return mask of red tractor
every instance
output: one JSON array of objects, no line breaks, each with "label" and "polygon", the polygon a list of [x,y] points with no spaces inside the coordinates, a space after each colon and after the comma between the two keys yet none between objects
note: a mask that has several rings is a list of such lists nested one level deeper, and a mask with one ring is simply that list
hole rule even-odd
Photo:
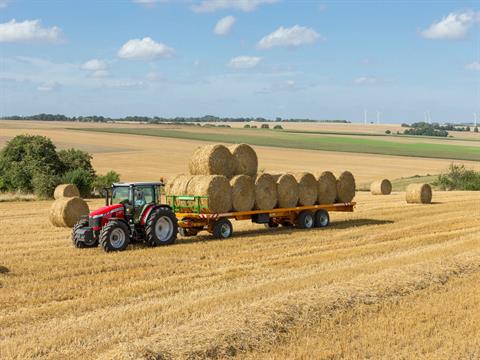
[{"label": "red tractor", "polygon": [[79,248],[96,247],[100,244],[105,251],[120,251],[125,250],[131,241],[143,242],[149,246],[168,245],[175,242],[178,231],[178,221],[170,206],[159,203],[161,183],[142,183],[114,183],[110,189],[106,189],[106,205],[92,212],[86,217],[80,219],[72,230],[72,240],[74,245]]}]

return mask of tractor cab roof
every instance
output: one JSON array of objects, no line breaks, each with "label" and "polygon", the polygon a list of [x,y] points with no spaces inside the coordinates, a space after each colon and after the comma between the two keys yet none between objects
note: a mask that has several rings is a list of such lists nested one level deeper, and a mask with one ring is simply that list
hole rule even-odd
[{"label": "tractor cab roof", "polygon": [[114,183],[113,182],[112,187],[127,187],[146,186],[162,186],[164,185],[163,182],[127,182],[125,183]]}]

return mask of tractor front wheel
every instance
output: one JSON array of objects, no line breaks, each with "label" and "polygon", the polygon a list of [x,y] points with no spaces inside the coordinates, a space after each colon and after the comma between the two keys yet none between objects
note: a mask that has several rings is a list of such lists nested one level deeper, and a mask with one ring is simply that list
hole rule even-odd
[{"label": "tractor front wheel", "polygon": [[118,220],[114,220],[107,223],[102,229],[100,233],[100,243],[106,252],[115,251],[122,251],[126,249],[130,241],[129,235],[129,231],[128,226],[124,223]]},{"label": "tractor front wheel", "polygon": [[145,225],[145,243],[150,246],[169,245],[174,243],[177,237],[178,229],[178,221],[174,213],[168,208],[159,208],[152,211]]},{"label": "tractor front wheel", "polygon": [[73,245],[78,248],[88,248],[97,247],[99,243],[97,239],[92,239],[92,241],[86,241],[82,239],[79,233],[80,229],[88,226],[89,224],[88,219],[80,219],[74,226],[72,230],[72,236],[71,234]]}]

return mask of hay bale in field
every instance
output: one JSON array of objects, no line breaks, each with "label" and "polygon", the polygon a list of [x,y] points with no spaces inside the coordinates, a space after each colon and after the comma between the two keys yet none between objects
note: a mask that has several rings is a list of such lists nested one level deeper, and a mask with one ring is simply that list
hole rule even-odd
[{"label": "hay bale in field", "polygon": [[390,194],[392,190],[392,186],[391,182],[387,179],[382,179],[384,180],[378,180],[371,183],[370,189],[372,194],[375,195],[388,195]]},{"label": "hay bale in field", "polygon": [[71,197],[69,198],[62,198],[55,200],[50,209],[49,219],[52,224],[57,227],[73,227],[80,218],[82,216],[89,215],[89,208],[86,202],[82,199],[78,197]]},{"label": "hay bale in field", "polygon": [[234,174],[238,175],[242,174],[247,175],[254,177],[257,173],[258,167],[258,160],[257,155],[254,149],[250,145],[246,144],[235,144],[237,145],[230,146],[229,149],[234,158],[235,167],[234,170]]},{"label": "hay bale in field", "polygon": [[223,145],[219,144],[213,144],[200,147],[195,150],[190,159],[189,166],[189,172],[193,175],[222,175],[230,178],[234,175],[235,165],[234,158],[229,149]]},{"label": "hay bale in field", "polygon": [[352,173],[348,171],[344,171],[337,180],[337,202],[344,203],[348,203],[352,201],[355,196],[355,192],[356,188],[355,179]]},{"label": "hay bale in field", "polygon": [[287,208],[296,207],[298,203],[299,195],[299,187],[297,181],[293,175],[289,174],[278,174],[273,176],[276,182],[277,188],[277,196],[278,202],[277,204],[279,208]]},{"label": "hay bale in field", "polygon": [[335,176],[332,172],[328,171],[323,171],[317,178],[317,204],[331,204],[335,202],[337,195],[337,180]]},{"label": "hay bale in field", "polygon": [[254,209],[261,210],[268,210],[272,209],[276,206],[277,202],[277,187],[275,179],[271,175],[266,173],[263,173],[256,176],[255,181],[255,198]]},{"label": "hay bale in field", "polygon": [[310,173],[306,172],[301,172],[297,173],[292,174],[295,178],[298,184],[298,205],[303,206],[308,206],[313,205],[316,203],[318,195],[318,188],[317,181],[314,176]]},{"label": "hay bale in field", "polygon": [[232,209],[235,211],[249,211],[253,208],[255,201],[255,184],[253,178],[247,175],[238,175],[233,177],[230,181],[232,192]]},{"label": "hay bale in field", "polygon": [[55,189],[54,194],[54,198],[56,199],[60,199],[66,197],[66,198],[73,197],[80,197],[80,194],[78,189],[76,185],[72,184],[59,184]]},{"label": "hay bale in field", "polygon": [[219,213],[229,212],[232,208],[232,193],[229,181],[225,176],[219,175],[199,175],[197,176],[192,176],[186,184],[187,188],[187,194],[191,196],[206,196],[207,198],[200,201],[201,205],[205,206],[210,212]]},{"label": "hay bale in field", "polygon": [[430,184],[420,183],[415,183],[407,186],[406,191],[406,199],[407,203],[430,204],[432,199],[432,190]]}]

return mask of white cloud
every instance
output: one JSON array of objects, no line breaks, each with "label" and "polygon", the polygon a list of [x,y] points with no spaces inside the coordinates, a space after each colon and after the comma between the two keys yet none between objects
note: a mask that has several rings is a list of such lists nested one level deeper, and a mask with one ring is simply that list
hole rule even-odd
[{"label": "white cloud", "polygon": [[162,43],[158,43],[149,37],[146,37],[142,39],[133,39],[128,41],[122,46],[118,52],[118,56],[122,58],[129,59],[153,59],[163,57],[170,57],[174,55],[174,49],[173,49]]},{"label": "white cloud", "polygon": [[255,67],[261,60],[261,58],[259,57],[242,56],[238,56],[238,57],[233,58],[229,61],[228,66],[235,69],[247,69]]},{"label": "white cloud", "polygon": [[44,92],[49,92],[55,90],[59,87],[59,84],[57,82],[53,81],[49,81],[41,84],[37,87],[37,90]]},{"label": "white cloud", "polygon": [[199,12],[213,12],[219,10],[230,9],[234,9],[244,11],[252,11],[256,9],[259,5],[266,4],[272,4],[277,2],[279,0],[203,0],[198,4],[192,5],[192,10]]},{"label": "white cloud", "polygon": [[263,49],[269,49],[275,47],[297,47],[302,45],[311,44],[322,38],[323,37],[314,30],[309,28],[296,25],[290,28],[280,27],[275,31],[264,37],[258,42],[257,47]]},{"label": "white cloud", "polygon": [[106,70],[95,70],[97,71],[93,71],[90,75],[95,78],[102,78],[107,77],[111,74]]},{"label": "white cloud", "polygon": [[9,0],[0,0],[0,8],[4,8],[7,7],[7,6],[9,2]]},{"label": "white cloud", "polygon": [[143,5],[147,7],[154,7],[156,4],[161,2],[162,3],[168,2],[168,0],[133,0],[133,2],[139,4]]},{"label": "white cloud", "polygon": [[469,30],[474,23],[480,21],[480,13],[476,13],[472,11],[466,11],[468,12],[451,13],[441,19],[440,21],[432,23],[426,30],[422,31],[422,36],[428,39],[462,39],[467,35]]},{"label": "white cloud", "polygon": [[31,41],[39,41],[54,42],[60,40],[61,36],[61,29],[55,26],[50,28],[42,28],[39,20],[26,20],[22,22],[17,22],[14,18],[11,21],[0,24],[0,42],[8,42]]},{"label": "white cloud", "polygon": [[473,70],[480,71],[480,62],[478,61],[476,61],[466,65],[466,69],[471,70]]},{"label": "white cloud", "polygon": [[92,59],[82,64],[81,68],[84,70],[94,71],[105,70],[108,68],[108,65],[106,61],[97,59]]},{"label": "white cloud", "polygon": [[218,35],[227,35],[231,30],[236,20],[235,17],[231,16],[226,16],[218,21],[214,29],[214,33]]},{"label": "white cloud", "polygon": [[163,79],[162,75],[156,72],[152,71],[148,73],[147,72],[146,79],[152,82],[157,82],[163,80]]},{"label": "white cloud", "polygon": [[363,76],[355,79],[354,78],[354,83],[358,85],[372,85],[377,83],[378,81],[377,79],[373,77]]}]

